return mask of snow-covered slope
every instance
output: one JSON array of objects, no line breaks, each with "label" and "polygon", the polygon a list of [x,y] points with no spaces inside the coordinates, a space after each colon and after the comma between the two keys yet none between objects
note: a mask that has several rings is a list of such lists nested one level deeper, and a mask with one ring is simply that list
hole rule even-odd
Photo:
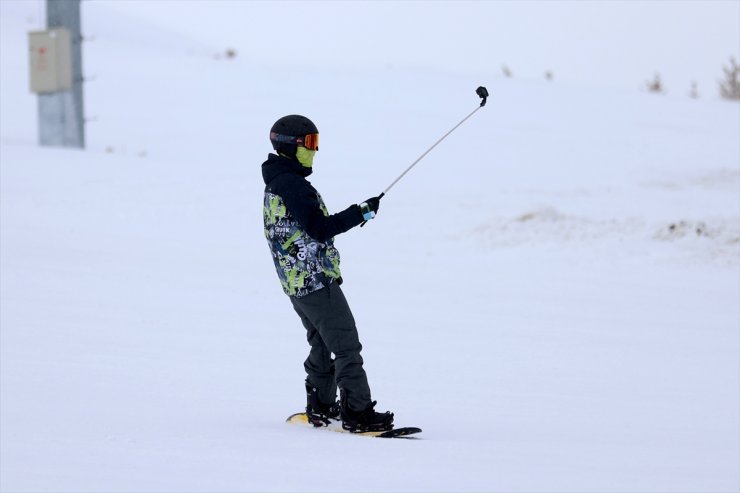
[{"label": "snow-covered slope", "polygon": [[[27,92],[24,42],[37,7],[2,2],[0,36],[0,491],[738,491],[739,478],[740,346],[740,106],[708,97],[697,100],[559,83],[397,67],[385,70],[289,69],[285,64],[213,58],[208,43],[186,34],[158,34],[156,25],[128,18],[125,30],[104,3],[85,3],[85,22],[98,38],[85,47],[85,70],[97,78],[86,86],[89,148],[84,152],[36,147],[35,98]],[[483,83],[493,93],[488,104],[423,161],[386,196],[377,219],[336,239],[343,258],[344,288],[358,323],[371,387],[381,409],[395,410],[398,424],[423,427],[422,441],[378,440],[293,428],[282,421],[304,405],[302,363],[307,351],[304,331],[277,281],[261,228],[262,185],[259,166],[270,150],[266,132],[274,120],[287,113],[309,114],[323,132],[312,181],[334,211],[379,193],[425,149],[476,106],[475,88]]]}]

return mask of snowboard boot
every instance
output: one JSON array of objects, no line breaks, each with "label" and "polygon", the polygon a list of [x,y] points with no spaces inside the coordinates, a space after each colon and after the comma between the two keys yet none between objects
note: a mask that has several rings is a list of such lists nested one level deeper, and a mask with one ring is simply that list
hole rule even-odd
[{"label": "snowboard boot", "polygon": [[308,421],[316,427],[328,426],[332,420],[337,420],[340,416],[340,406],[339,402],[334,402],[330,404],[325,404],[320,401],[317,389],[306,382],[307,401],[306,412]]},{"label": "snowboard boot", "polygon": [[393,424],[394,414],[388,411],[384,413],[379,413],[373,410],[378,401],[373,401],[363,410],[358,412],[351,409],[347,403],[344,394],[342,396],[341,416],[343,429],[356,433],[370,431],[387,431],[393,429]]}]

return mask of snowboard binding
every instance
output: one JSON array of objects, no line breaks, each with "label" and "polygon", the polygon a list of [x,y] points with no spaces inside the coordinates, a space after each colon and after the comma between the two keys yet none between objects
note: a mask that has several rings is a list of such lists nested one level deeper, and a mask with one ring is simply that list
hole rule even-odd
[{"label": "snowboard binding", "polygon": [[339,419],[341,410],[340,403],[336,401],[330,404],[325,404],[320,401],[318,394],[318,389],[307,383],[306,384],[307,399],[306,414],[308,421],[315,427],[327,426],[332,422],[330,421]]}]

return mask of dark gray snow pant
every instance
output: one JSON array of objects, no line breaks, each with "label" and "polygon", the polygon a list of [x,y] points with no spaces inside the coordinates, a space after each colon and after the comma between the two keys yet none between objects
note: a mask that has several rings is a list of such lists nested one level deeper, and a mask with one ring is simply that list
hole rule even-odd
[{"label": "dark gray snow pant", "polygon": [[[333,282],[327,286],[302,298],[290,297],[293,306],[307,331],[307,338],[310,345],[310,354],[303,364],[307,374],[307,383],[318,389],[320,401],[329,404],[336,400],[337,386],[345,393],[349,407],[354,410],[364,410],[371,401],[371,396],[366,374],[363,368],[363,360],[360,354],[362,349],[354,319],[342,290],[337,282]],[[334,352],[335,359],[331,359]]]}]

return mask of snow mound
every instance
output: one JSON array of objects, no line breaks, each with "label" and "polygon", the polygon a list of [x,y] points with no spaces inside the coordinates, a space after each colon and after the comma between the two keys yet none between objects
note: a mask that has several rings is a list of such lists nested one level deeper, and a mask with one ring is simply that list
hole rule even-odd
[{"label": "snow mound", "polygon": [[506,246],[512,246],[530,243],[588,242],[609,237],[622,237],[635,232],[643,227],[640,221],[632,219],[598,219],[576,214],[566,214],[551,206],[544,206],[529,210],[511,217],[494,217],[474,229],[471,234],[483,238],[485,244],[492,248]]},{"label": "snow mound", "polygon": [[718,217],[704,220],[683,219],[658,223],[635,217],[621,217],[597,218],[576,214],[567,214],[550,205],[530,209],[512,216],[494,216],[470,231],[470,236],[478,243],[489,249],[507,248],[530,244],[535,245],[580,244],[593,246],[597,242],[617,242],[631,244],[638,248],[642,242],[649,248],[649,243],[657,242],[674,249],[675,257],[698,258],[710,262],[719,261],[730,266],[737,266],[740,261],[740,220],[735,216]]}]

